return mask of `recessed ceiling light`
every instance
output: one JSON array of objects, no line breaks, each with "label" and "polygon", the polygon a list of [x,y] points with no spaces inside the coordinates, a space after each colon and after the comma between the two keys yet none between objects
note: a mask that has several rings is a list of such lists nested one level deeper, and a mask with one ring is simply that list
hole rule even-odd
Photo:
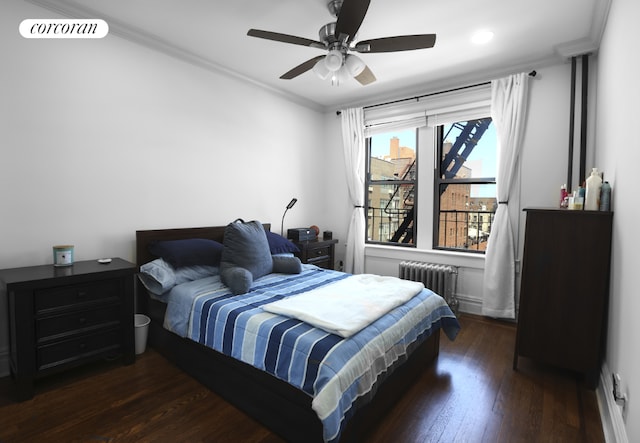
[{"label": "recessed ceiling light", "polygon": [[486,30],[482,30],[477,32],[472,35],[471,40],[474,44],[483,44],[487,43],[493,39],[494,35],[494,33],[490,31]]}]

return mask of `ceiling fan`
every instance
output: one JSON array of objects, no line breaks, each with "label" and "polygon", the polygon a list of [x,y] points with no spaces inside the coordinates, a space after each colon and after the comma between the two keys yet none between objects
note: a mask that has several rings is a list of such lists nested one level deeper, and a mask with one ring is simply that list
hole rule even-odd
[{"label": "ceiling fan", "polygon": [[367,53],[374,53],[393,52],[429,48],[435,46],[436,34],[406,35],[379,38],[355,42],[355,38],[368,10],[370,0],[330,0],[327,6],[331,14],[337,18],[336,22],[328,23],[319,29],[319,41],[285,34],[255,29],[250,29],[246,35],[254,37],[303,46],[327,50],[327,54],[314,57],[288,71],[279,78],[284,79],[292,79],[312,69],[322,79],[331,78],[332,84],[337,85],[349,77],[354,77],[361,85],[368,85],[376,80],[375,76],[366,64],[358,57],[350,52]]}]

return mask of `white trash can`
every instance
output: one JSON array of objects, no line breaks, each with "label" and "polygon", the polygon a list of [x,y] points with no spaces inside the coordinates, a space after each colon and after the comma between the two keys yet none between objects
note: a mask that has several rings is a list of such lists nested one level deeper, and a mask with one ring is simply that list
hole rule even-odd
[{"label": "white trash can", "polygon": [[149,325],[151,321],[149,317],[143,314],[135,314],[134,322],[135,328],[135,354],[141,354],[145,352]]}]

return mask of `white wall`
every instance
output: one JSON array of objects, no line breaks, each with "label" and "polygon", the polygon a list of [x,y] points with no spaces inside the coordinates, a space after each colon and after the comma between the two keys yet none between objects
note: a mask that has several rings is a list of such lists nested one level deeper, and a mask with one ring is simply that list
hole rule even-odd
[{"label": "white wall", "polygon": [[[638,280],[634,274],[638,272],[637,259],[639,242],[637,234],[640,212],[638,205],[638,168],[640,164],[640,142],[636,134],[638,126],[638,114],[637,105],[640,101],[640,86],[637,77],[640,67],[637,44],[640,39],[640,29],[637,25],[637,19],[640,15],[640,4],[635,0],[613,0],[598,57],[597,111],[596,122],[596,165],[604,170],[606,179],[611,182],[614,216],[612,267],[606,361],[603,373],[607,370],[621,375],[628,398],[626,409],[616,411],[622,414],[626,435],[631,443],[640,441],[640,377],[640,355],[637,348],[640,337]],[[609,400],[611,392],[605,392]]]},{"label": "white wall", "polygon": [[[323,151],[323,115],[247,83],[194,66],[112,35],[100,40],[50,40],[22,39],[17,27],[24,18],[56,18],[55,14],[19,0],[3,0],[0,5],[0,104],[0,268],[53,263],[51,245],[74,244],[76,261],[118,256],[133,261],[135,229],[223,225],[238,217],[271,222],[278,233],[284,207],[294,195],[300,201],[288,212],[285,227],[309,226],[324,214],[321,168],[310,167],[314,155]],[[3,328],[0,332],[0,375],[6,374],[7,336]],[[6,325],[6,299],[0,294],[0,324]]]},{"label": "white wall", "polygon": [[[559,65],[536,68],[538,75],[530,80],[530,93],[527,125],[522,154],[521,200],[511,199],[513,211],[521,217],[519,244],[523,243],[524,221],[523,208],[532,206],[553,207],[558,206],[560,186],[566,181],[570,96],[570,63],[564,63]],[[479,314],[481,310],[484,256],[429,250],[418,244],[418,248],[399,248],[371,245],[366,247],[365,271],[386,275],[397,275],[399,262],[406,259],[426,261],[460,266],[457,290],[457,295],[461,303],[461,310]],[[335,161],[329,173],[334,177],[330,182],[331,207],[336,216],[343,217],[343,230],[339,232],[340,238],[345,238],[350,210],[344,177],[346,173],[341,157],[340,118],[329,112],[325,117],[329,154]],[[426,220],[430,215],[432,205],[429,198],[422,206],[420,220]],[[431,229],[430,223],[422,222],[418,229]],[[429,159],[431,154],[425,152],[419,157]],[[432,179],[430,174],[425,184],[428,189]],[[428,193],[421,193],[421,198]],[[421,172],[420,180],[424,178]]]}]

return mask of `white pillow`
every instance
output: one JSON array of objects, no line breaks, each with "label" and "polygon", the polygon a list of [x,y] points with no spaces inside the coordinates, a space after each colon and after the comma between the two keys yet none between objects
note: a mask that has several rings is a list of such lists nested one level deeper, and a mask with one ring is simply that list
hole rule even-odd
[{"label": "white pillow", "polygon": [[175,286],[182,283],[220,274],[218,266],[202,265],[197,265],[183,266],[176,269],[172,265],[160,258],[159,258],[141,266],[138,276],[145,287],[148,291],[155,295],[161,295],[168,291]]},{"label": "white pillow", "polygon": [[142,265],[140,268],[139,278],[147,290],[156,295],[160,295],[169,290],[176,285],[176,277],[174,269],[169,263],[160,258]]}]

